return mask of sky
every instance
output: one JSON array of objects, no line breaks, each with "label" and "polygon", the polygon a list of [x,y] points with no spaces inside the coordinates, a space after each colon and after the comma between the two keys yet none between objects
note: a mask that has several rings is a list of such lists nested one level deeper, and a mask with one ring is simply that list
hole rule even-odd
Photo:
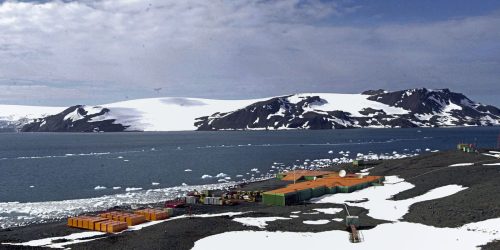
[{"label": "sky", "polygon": [[500,0],[417,0],[413,1],[389,0],[278,0],[156,0],[0,1],[0,104],[67,106],[77,104],[102,104],[131,99],[163,96],[226,99],[247,99],[307,92],[359,93],[369,89],[448,88],[456,92],[462,92],[475,101],[500,106]]}]

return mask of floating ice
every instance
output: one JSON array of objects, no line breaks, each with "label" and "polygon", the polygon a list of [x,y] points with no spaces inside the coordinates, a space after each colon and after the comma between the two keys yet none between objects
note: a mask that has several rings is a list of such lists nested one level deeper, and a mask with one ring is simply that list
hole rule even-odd
[{"label": "floating ice", "polygon": [[159,185],[161,183],[156,182],[152,182],[152,185],[155,186]]},{"label": "floating ice", "polygon": [[[123,193],[111,195],[105,195],[100,197],[58,201],[34,202],[21,203],[19,202],[0,202],[0,214],[15,214],[16,216],[12,216],[4,217],[0,220],[0,228],[7,228],[15,226],[22,226],[34,223],[55,220],[77,215],[86,212],[91,212],[102,211],[117,206],[133,206],[154,203],[175,198],[181,196],[185,195],[192,190],[207,190],[224,189],[235,186],[238,182],[229,182],[227,183],[213,184],[190,186],[181,186],[149,190],[141,190],[134,192]],[[19,220],[17,216],[25,216],[25,217]]]},{"label": "floating ice", "polygon": [[201,179],[202,177],[202,179],[213,178],[213,176],[205,174],[206,175],[202,175]]},{"label": "floating ice", "polygon": [[223,178],[229,175],[226,174],[224,173],[220,173],[216,175],[216,178]]},{"label": "floating ice", "polygon": [[122,188],[120,186],[116,186],[112,188],[114,189],[112,190],[117,190]]},{"label": "floating ice", "polygon": [[107,188],[104,186],[97,186],[93,188],[95,189],[93,190],[103,190]]},{"label": "floating ice", "polygon": [[140,187],[128,187],[124,190],[127,192],[138,191],[144,189]]},{"label": "floating ice", "polygon": [[183,171],[187,172],[191,172],[193,170],[189,169],[186,169]]},{"label": "floating ice", "polygon": [[28,186],[31,188],[32,188],[36,187],[33,185]]},{"label": "floating ice", "polygon": [[327,152],[329,153],[327,154],[333,154],[334,153],[333,150],[331,150]]}]

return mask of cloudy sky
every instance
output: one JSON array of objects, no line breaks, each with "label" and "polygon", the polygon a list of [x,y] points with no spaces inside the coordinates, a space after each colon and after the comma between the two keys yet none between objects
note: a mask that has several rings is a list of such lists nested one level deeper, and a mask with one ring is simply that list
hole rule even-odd
[{"label": "cloudy sky", "polygon": [[261,97],[301,92],[333,92],[356,93],[368,89],[382,88],[392,90],[420,87],[445,88],[464,93],[477,101],[500,106],[500,0],[418,0],[412,1],[390,0],[381,1],[361,0],[288,0],[278,1],[254,0],[112,0],[50,1],[0,1],[0,103],[42,105],[99,104],[129,99],[162,96],[181,96],[232,99]]}]

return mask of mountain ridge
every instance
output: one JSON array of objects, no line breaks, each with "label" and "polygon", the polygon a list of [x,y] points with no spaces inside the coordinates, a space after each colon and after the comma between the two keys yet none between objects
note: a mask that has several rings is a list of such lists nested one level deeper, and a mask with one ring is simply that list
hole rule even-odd
[{"label": "mountain ridge", "polygon": [[484,105],[471,100],[463,94],[444,89],[415,88],[406,90],[388,91],[382,89],[365,91],[360,94],[308,93],[285,95],[266,98],[245,100],[214,100],[210,99],[169,97],[140,99],[94,106],[77,105],[66,108],[47,107],[45,114],[42,107],[38,107],[39,113],[22,115],[31,109],[26,106],[11,114],[4,107],[9,105],[0,105],[0,131],[14,127],[16,131],[27,132],[108,132],[131,131],[168,131],[195,130],[206,131],[229,130],[258,130],[380,128],[437,127],[468,126],[500,126],[500,109],[490,105]]}]

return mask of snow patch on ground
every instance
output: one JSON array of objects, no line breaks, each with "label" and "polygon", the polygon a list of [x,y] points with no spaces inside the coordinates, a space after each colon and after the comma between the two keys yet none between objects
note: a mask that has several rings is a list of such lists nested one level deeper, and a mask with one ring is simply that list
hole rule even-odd
[{"label": "snow patch on ground", "polygon": [[475,164],[473,163],[456,163],[458,164],[453,164],[449,166],[451,167],[466,166],[471,166]]},{"label": "snow patch on ground", "polygon": [[[90,241],[90,239],[83,240],[90,237],[103,236],[107,234],[103,232],[82,232],[80,233],[76,233],[65,236],[40,239],[21,243],[1,243],[7,245],[13,245],[31,247],[41,247],[58,248],[62,248],[67,245]],[[58,241],[62,240],[66,240],[68,242],[55,243],[51,243],[56,240]]]},{"label": "snow patch on ground", "polygon": [[347,94],[325,93],[305,93],[301,94],[294,95],[288,98],[291,103],[296,103],[300,102],[304,98],[310,96],[320,96],[325,102],[311,104],[310,108],[314,111],[329,111],[340,110],[351,113],[353,116],[360,117],[365,116],[358,112],[368,107],[375,109],[380,109],[389,114],[407,114],[408,111],[398,107],[393,107],[379,102],[368,100],[369,95],[355,94]]},{"label": "snow patch on ground", "polygon": [[[97,236],[106,236],[107,234],[103,232],[98,232],[91,231],[87,232],[75,233],[65,236],[53,237],[35,240],[30,241],[21,243],[2,243],[0,244],[9,245],[25,246],[34,247],[62,248],[64,248],[68,245],[86,242],[101,239],[106,237],[96,237]],[[114,234],[118,234],[129,231],[136,231],[148,227],[169,221],[173,220],[182,219],[190,217],[190,216],[186,215],[181,215],[164,220],[156,221],[151,221],[147,222],[137,225],[133,226],[129,226],[127,230]],[[210,214],[206,214],[190,215],[193,217],[207,218],[208,217],[232,216],[244,214],[243,212],[232,212],[228,213]],[[63,240],[63,242],[57,243],[51,243],[56,240],[60,241]],[[97,238],[87,239],[91,237]]]},{"label": "snow patch on ground", "polygon": [[500,163],[490,163],[488,164],[482,164],[485,166],[500,166]]},{"label": "snow patch on ground", "polygon": [[336,214],[342,211],[344,209],[338,208],[319,208],[315,209],[312,210],[315,210],[321,213],[328,214]]},{"label": "snow patch on ground", "polygon": [[304,224],[315,225],[322,225],[327,224],[331,221],[325,219],[321,219],[319,220],[309,220],[303,221]]},{"label": "snow patch on ground", "polygon": [[267,225],[267,222],[270,222],[278,220],[288,220],[291,218],[279,217],[242,217],[238,218],[235,218],[232,220],[241,223],[246,226],[253,226],[264,229]]},{"label": "snow patch on ground", "polygon": [[[403,217],[408,212],[411,205],[419,202],[441,198],[449,196],[466,189],[466,188],[459,185],[447,185],[433,189],[422,195],[404,200],[389,200],[395,195],[401,192],[414,188],[415,186],[396,176],[387,176],[383,186],[373,186],[351,193],[339,193],[331,195],[327,195],[310,200],[314,203],[328,203],[341,204],[345,203],[351,206],[363,207],[369,210],[368,216],[378,219],[392,221],[397,221]],[[354,203],[348,201],[364,201],[362,202]]]},{"label": "snow patch on ground", "polygon": [[[382,224],[370,230],[363,230],[364,242],[353,244],[348,241],[348,232],[338,230],[315,233],[307,232],[303,233],[289,232],[245,231],[228,232],[207,237],[197,241],[192,250],[216,249],[220,250],[233,249],[236,244],[239,250],[270,249],[279,249],[298,250],[309,249],[314,243],[314,248],[320,250],[331,250],[334,242],[334,248],[346,250],[354,249],[359,250],[383,249],[392,250],[399,250],[403,248],[407,250],[437,249],[474,249],[479,246],[500,238],[500,217],[480,222],[467,224],[458,228],[438,228],[415,223],[401,222]],[[249,241],[253,244],[240,244]]]}]

